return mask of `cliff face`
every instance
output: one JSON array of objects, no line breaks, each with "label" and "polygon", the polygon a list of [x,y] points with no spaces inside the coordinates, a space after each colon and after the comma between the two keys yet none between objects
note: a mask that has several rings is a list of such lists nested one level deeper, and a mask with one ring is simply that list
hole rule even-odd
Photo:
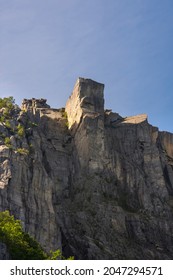
[{"label": "cliff face", "polygon": [[[0,211],[8,209],[17,218],[21,220],[24,229],[37,239],[46,250],[61,248],[64,255],[73,255],[78,259],[173,259],[173,134],[159,131],[148,123],[146,115],[123,118],[119,115],[108,110],[104,111],[104,99],[103,95],[104,85],[87,79],[79,78],[67,103],[65,109],[52,109],[46,104],[46,100],[24,100],[22,109],[16,108],[11,121],[11,127],[25,127],[24,133],[14,133],[15,130],[0,124],[1,139],[0,146]],[[5,145],[2,134],[10,138],[11,147]],[[0,244],[2,248],[0,258],[5,258],[5,249],[4,244]]]}]

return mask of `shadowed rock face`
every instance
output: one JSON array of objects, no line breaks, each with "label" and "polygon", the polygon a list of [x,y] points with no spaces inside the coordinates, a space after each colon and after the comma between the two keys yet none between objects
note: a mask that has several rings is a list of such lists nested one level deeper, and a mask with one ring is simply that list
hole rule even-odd
[{"label": "shadowed rock face", "polygon": [[0,256],[1,258],[0,259],[3,260],[7,260],[8,259],[9,261],[10,257],[10,256],[7,250],[7,249],[6,245],[0,242]]},{"label": "shadowed rock face", "polygon": [[[146,114],[124,118],[110,110],[104,111],[104,99],[103,95],[104,85],[88,79],[79,78],[71,96],[67,102],[65,109],[52,109],[47,106],[35,106],[32,102],[25,100],[24,104],[30,104],[24,112],[19,112],[12,121],[14,127],[20,123],[25,126],[25,134],[21,137],[15,134],[11,135],[11,131],[0,124],[0,130],[12,139],[13,146],[12,150],[5,146],[1,136],[0,157],[0,211],[8,209],[17,218],[21,219],[24,229],[37,239],[46,250],[61,248],[65,256],[73,255],[78,259],[173,259],[173,134],[159,131],[148,123]],[[5,258],[5,247],[1,244],[3,253],[0,252],[0,258]],[[30,152],[22,154],[17,148],[22,148]]]}]

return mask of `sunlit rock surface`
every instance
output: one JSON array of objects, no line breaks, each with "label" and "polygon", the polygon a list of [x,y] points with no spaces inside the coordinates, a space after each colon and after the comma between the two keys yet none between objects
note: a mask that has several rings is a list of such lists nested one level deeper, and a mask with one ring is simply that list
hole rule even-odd
[{"label": "sunlit rock surface", "polygon": [[[76,259],[173,259],[173,134],[166,132],[159,132],[158,128],[151,126],[148,122],[145,114],[125,118],[109,110],[104,110],[104,85],[88,79],[79,78],[67,103],[65,109],[53,109],[49,107],[44,99],[39,99],[24,100],[22,108],[14,117],[12,125],[22,124],[25,128],[25,134],[21,137],[12,133],[0,123],[0,131],[11,139],[13,150],[6,146],[2,137],[0,137],[0,210],[8,210],[22,221],[23,228],[39,241],[43,247],[47,250],[60,248],[65,256],[74,255]],[[10,258],[4,252],[5,248],[1,246],[0,258]],[[27,153],[20,153],[22,148]]]}]

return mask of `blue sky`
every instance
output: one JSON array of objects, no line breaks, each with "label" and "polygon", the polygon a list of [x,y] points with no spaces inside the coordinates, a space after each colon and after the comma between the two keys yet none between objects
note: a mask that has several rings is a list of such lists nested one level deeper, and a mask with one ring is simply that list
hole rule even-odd
[{"label": "blue sky", "polygon": [[173,112],[172,108],[173,98],[173,0],[167,0],[45,0],[0,0],[0,97],[9,96],[14,96],[17,104],[21,104],[22,98],[47,98],[48,104],[55,108],[64,107],[78,77],[86,77],[105,84],[105,108],[110,108],[124,117],[147,112],[150,123],[156,126],[161,130],[173,131]]}]

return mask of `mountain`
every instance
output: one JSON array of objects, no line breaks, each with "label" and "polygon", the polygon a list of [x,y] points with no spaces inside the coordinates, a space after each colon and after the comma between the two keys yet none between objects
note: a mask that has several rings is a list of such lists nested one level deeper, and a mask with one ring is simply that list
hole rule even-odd
[{"label": "mountain", "polygon": [[[5,114],[7,108],[0,108],[1,119],[0,126],[0,211],[9,210],[16,218],[21,220],[23,229],[38,241],[46,251],[61,249],[65,257],[71,255],[78,259],[173,259],[173,134],[166,132],[160,132],[157,127],[150,125],[145,114],[123,118],[117,113],[104,109],[104,85],[89,79],[79,78],[76,83],[72,94],[69,98],[65,108],[53,109],[48,106],[45,99],[24,99],[21,108],[15,105]],[[6,259],[10,258],[5,245],[1,243],[0,248],[0,259]]]}]

